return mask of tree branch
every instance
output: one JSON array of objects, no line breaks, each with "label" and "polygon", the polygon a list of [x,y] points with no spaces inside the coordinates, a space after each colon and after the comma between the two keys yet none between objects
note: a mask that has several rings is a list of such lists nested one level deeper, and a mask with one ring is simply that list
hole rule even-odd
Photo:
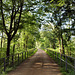
[{"label": "tree branch", "polygon": [[10,27],[10,32],[8,33],[12,33],[13,30],[11,30],[12,29],[12,25],[13,21],[15,18],[17,13],[18,13],[19,9],[19,6],[16,12],[15,10],[15,14],[13,15],[14,10],[15,6],[14,8],[14,4],[13,2],[13,7],[12,11],[11,20]]},{"label": "tree branch", "polygon": [[16,29],[14,31],[13,35],[11,37],[11,41],[12,39],[15,35],[16,34],[19,27],[19,25],[21,17],[23,5],[23,3],[21,3],[20,12],[19,19],[17,25],[18,25]]},{"label": "tree branch", "polygon": [[6,35],[8,36],[8,34],[5,24],[4,16],[3,11],[2,4],[3,4],[2,0],[0,0],[1,6],[1,12],[2,16],[3,26],[5,30]]},{"label": "tree branch", "polygon": [[12,28],[13,19],[14,7],[15,9],[13,0],[12,1],[13,6],[12,11],[11,19],[10,26],[10,31],[8,32],[10,32]]}]

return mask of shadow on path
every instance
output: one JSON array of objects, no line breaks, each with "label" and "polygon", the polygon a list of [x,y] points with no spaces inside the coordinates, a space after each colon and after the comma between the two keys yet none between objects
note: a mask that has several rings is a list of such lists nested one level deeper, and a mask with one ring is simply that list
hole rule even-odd
[{"label": "shadow on path", "polygon": [[8,73],[8,75],[62,75],[60,72],[58,65],[47,55],[44,51],[39,49],[34,55],[26,60],[21,64],[14,70]]}]

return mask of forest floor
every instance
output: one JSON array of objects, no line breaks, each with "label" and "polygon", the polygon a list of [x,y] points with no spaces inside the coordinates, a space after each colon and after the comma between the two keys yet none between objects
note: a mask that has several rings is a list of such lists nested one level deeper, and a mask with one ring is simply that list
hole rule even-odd
[{"label": "forest floor", "polygon": [[39,49],[34,55],[26,60],[22,63],[14,70],[8,73],[8,75],[62,75],[60,71],[59,66],[47,55],[45,51]]}]

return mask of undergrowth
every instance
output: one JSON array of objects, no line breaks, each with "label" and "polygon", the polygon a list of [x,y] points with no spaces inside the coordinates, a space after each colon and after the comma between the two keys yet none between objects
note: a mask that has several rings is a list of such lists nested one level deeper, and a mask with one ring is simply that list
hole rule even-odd
[{"label": "undergrowth", "polygon": [[[12,66],[14,67],[8,67],[10,66],[6,67],[6,72],[2,71],[0,74],[1,75],[7,75],[7,73],[11,71],[17,69],[15,68],[21,64],[21,63],[27,59],[27,58],[22,61],[21,57],[20,56],[20,60],[19,63],[20,61],[19,65],[18,62],[14,65]],[[34,52],[33,52],[29,54],[28,53],[28,58],[35,54],[37,51],[37,49],[35,49]],[[26,54],[26,56],[27,56],[27,55]]]},{"label": "undergrowth", "polygon": [[44,49],[45,52],[57,63],[60,67],[60,71],[62,74],[63,75],[75,75],[73,68],[72,69],[69,65],[66,73],[65,67],[65,63],[63,61],[61,66],[60,61],[59,59],[55,59],[53,54],[52,56],[49,52],[46,52],[48,51]]}]

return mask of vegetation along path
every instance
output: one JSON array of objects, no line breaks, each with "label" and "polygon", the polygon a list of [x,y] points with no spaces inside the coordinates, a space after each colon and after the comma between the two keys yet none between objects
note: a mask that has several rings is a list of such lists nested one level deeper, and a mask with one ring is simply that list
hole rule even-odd
[{"label": "vegetation along path", "polygon": [[39,49],[33,56],[29,58],[20,65],[14,70],[8,73],[8,75],[61,75],[58,65],[45,53],[45,51]]}]

